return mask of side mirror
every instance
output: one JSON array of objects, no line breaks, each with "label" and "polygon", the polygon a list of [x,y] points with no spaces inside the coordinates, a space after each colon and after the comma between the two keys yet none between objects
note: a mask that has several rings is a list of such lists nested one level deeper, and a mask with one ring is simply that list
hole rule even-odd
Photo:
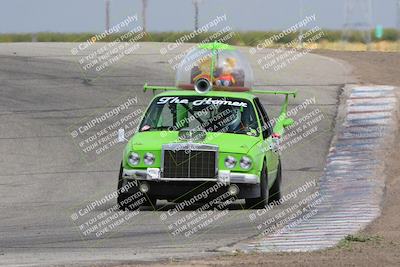
[{"label": "side mirror", "polygon": [[122,143],[123,142],[128,140],[125,137],[125,130],[122,128],[121,127],[118,131],[118,135],[117,140],[118,143]]},{"label": "side mirror", "polygon": [[285,118],[283,122],[283,127],[285,128],[290,126],[294,124],[294,120],[291,118]]}]

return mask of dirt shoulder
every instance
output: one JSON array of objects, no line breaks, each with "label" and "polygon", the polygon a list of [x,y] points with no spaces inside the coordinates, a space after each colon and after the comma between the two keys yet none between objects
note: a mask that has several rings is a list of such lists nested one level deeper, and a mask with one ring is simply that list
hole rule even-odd
[{"label": "dirt shoulder", "polygon": [[[186,261],[161,262],[150,266],[277,266],[400,266],[400,163],[400,139],[398,133],[392,150],[387,152],[385,170],[387,176],[386,189],[382,215],[354,238],[345,241],[337,247],[322,251],[307,253],[278,253],[256,254],[240,254],[232,256],[222,256],[211,258]],[[400,53],[358,52],[314,51],[314,53],[347,61],[354,67],[354,76],[365,83],[400,86]]]},{"label": "dirt shoulder", "polygon": [[347,52],[324,50],[316,50],[312,52],[321,55],[346,61],[354,67],[353,74],[361,83],[367,83],[381,85],[389,85],[400,86],[400,53],[396,53],[390,52],[386,53],[378,52]]}]

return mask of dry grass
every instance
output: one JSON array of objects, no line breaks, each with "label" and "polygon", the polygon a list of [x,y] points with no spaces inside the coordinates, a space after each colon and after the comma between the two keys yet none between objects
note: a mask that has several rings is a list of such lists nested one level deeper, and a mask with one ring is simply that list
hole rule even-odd
[{"label": "dry grass", "polygon": [[307,48],[314,49],[334,50],[337,51],[367,51],[390,52],[400,52],[400,42],[392,42],[386,41],[376,42],[372,43],[368,46],[362,43],[354,43],[332,42],[325,42],[323,41],[319,43],[313,43],[305,47]]}]

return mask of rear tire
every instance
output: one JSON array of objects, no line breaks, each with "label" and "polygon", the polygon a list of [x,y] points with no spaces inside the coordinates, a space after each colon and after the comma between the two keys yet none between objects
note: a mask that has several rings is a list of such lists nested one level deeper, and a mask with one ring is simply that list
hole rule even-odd
[{"label": "rear tire", "polygon": [[267,173],[266,162],[264,162],[260,175],[260,197],[256,198],[247,198],[246,201],[246,208],[251,209],[261,209],[265,207],[268,203],[269,194],[268,185],[268,177]]},{"label": "rear tire", "polygon": [[269,192],[269,203],[275,202],[279,202],[279,201],[281,198],[281,188],[282,176],[281,161],[279,157],[277,173],[276,178]]}]

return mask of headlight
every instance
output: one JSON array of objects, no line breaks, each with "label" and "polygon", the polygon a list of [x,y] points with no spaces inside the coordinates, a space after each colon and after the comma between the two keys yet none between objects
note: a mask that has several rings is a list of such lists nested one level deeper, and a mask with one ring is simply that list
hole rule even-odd
[{"label": "headlight", "polygon": [[240,167],[243,169],[250,169],[250,168],[252,165],[252,161],[249,157],[245,156],[243,156],[240,161]]},{"label": "headlight", "polygon": [[139,154],[135,153],[136,152],[131,152],[131,153],[128,158],[128,162],[132,165],[138,165],[140,161],[140,157]]},{"label": "headlight", "polygon": [[230,169],[234,168],[237,162],[235,158],[233,156],[229,156],[225,158],[225,166]]},{"label": "headlight", "polygon": [[144,163],[147,165],[151,165],[153,164],[155,160],[155,156],[151,153],[146,153],[144,156]]}]

